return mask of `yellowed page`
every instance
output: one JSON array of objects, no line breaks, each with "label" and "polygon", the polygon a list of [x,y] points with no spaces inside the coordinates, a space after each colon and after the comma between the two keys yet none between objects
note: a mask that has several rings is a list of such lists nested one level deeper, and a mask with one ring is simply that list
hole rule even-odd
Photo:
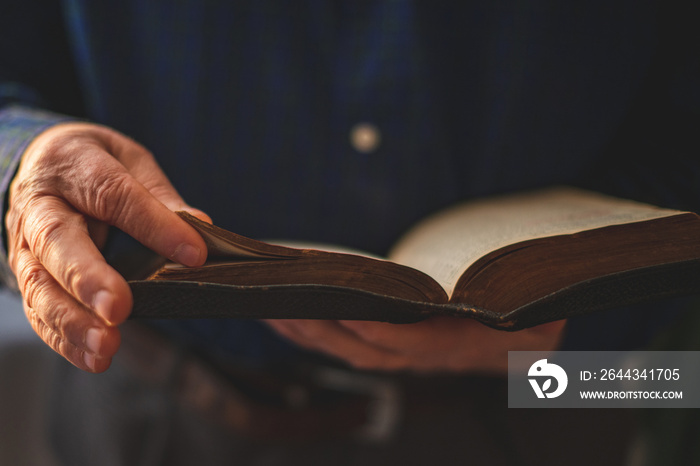
[{"label": "yellowed page", "polygon": [[413,228],[398,242],[389,255],[390,260],[422,271],[433,277],[451,295],[458,279],[470,265],[484,255],[501,247],[522,241],[556,235],[567,234],[611,225],[630,223],[675,215],[675,211],[571,188],[563,187],[528,193],[492,198],[458,205],[430,217]]},{"label": "yellowed page", "polygon": [[298,249],[310,249],[323,251],[327,252],[357,255],[379,260],[387,260],[386,258],[375,255],[362,250],[334,244],[292,240],[276,239],[265,239],[264,241],[271,244]]}]

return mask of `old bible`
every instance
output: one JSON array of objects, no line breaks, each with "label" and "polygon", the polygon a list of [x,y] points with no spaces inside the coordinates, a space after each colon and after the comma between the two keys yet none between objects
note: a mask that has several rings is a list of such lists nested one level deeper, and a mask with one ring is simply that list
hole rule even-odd
[{"label": "old bible", "polygon": [[438,315],[473,318],[495,328],[515,330],[579,314],[628,305],[637,302],[700,291],[700,217],[694,213],[670,210],[572,188],[563,187],[533,192],[489,198],[456,205],[423,220],[401,237],[385,259],[326,246],[284,245],[254,240],[211,225],[183,212],[179,214],[201,233],[208,247],[208,260],[203,266],[190,268],[167,262],[147,278],[130,282],[135,298],[134,317],[175,318],[294,318],[374,320],[392,322],[412,322]]}]

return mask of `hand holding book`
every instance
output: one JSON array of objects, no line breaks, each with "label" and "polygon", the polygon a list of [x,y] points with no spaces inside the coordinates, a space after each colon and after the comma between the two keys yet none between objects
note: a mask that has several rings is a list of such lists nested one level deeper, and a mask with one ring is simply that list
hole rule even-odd
[{"label": "hand holding book", "polygon": [[449,372],[504,372],[507,368],[508,351],[551,351],[559,348],[566,322],[562,320],[533,327],[517,332],[504,332],[485,326],[474,320],[445,317],[434,317],[420,322],[407,325],[397,325],[380,322],[357,321],[301,320],[268,320],[268,324],[281,334],[302,347],[336,357],[356,368],[371,370],[401,370],[424,373]]},{"label": "hand holding book", "polygon": [[134,316],[166,318],[189,317],[221,317],[279,319],[373,320],[391,322],[414,322],[433,316],[470,317],[498,329],[517,330],[579,314],[631,304],[639,301],[700,291],[697,275],[700,270],[700,219],[696,214],[674,211],[568,188],[556,189],[488,199],[458,205],[419,223],[399,240],[387,260],[318,250],[289,248],[256,241],[209,225],[185,214],[180,214],[202,234],[209,248],[209,260],[203,267],[189,268],[171,264],[165,265],[147,279],[131,282],[135,298]]}]

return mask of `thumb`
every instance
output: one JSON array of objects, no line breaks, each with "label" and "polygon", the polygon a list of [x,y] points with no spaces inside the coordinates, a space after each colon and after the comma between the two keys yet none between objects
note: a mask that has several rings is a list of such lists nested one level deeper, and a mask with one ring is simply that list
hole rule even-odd
[{"label": "thumb", "polygon": [[[68,200],[81,211],[97,219],[117,227],[159,254],[189,266],[201,265],[206,257],[206,245],[198,232],[173,212],[179,210],[195,210],[182,199],[148,150],[123,134],[107,128],[89,127],[89,133],[95,145],[87,145],[83,159],[92,161],[82,167],[87,168],[76,173],[76,178],[83,179],[67,196]],[[197,212],[198,217],[209,218],[203,212]]]},{"label": "thumb", "polygon": [[182,198],[164,173],[154,157],[146,148],[130,138],[118,132],[109,132],[101,135],[107,151],[124,166],[131,176],[139,182],[149,193],[172,211],[184,210],[201,219],[210,222],[210,217],[200,210],[189,206]]}]

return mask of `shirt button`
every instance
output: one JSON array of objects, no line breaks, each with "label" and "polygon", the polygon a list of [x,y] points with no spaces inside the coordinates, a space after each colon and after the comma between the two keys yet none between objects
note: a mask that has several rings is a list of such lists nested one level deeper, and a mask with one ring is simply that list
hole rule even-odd
[{"label": "shirt button", "polygon": [[370,123],[363,122],[355,125],[351,128],[350,135],[350,143],[356,151],[367,154],[375,151],[379,146],[381,142],[381,136],[380,132],[376,126]]}]

